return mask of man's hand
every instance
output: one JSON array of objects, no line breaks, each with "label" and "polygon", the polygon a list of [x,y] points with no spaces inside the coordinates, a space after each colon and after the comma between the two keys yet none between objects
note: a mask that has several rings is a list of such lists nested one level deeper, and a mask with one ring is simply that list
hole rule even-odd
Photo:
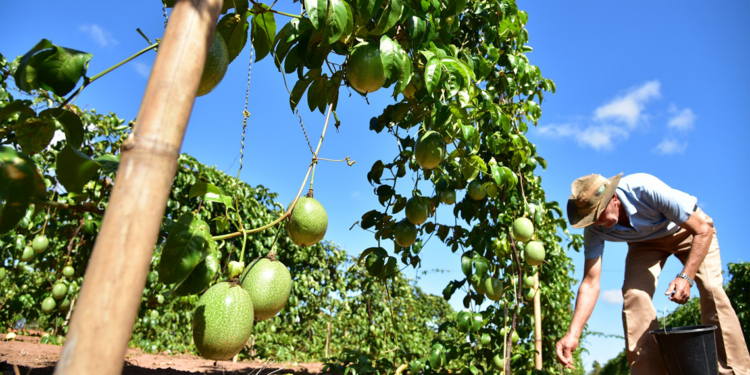
[{"label": "man's hand", "polygon": [[579,343],[579,339],[568,332],[561,340],[557,342],[556,346],[556,350],[558,361],[568,369],[575,369],[574,362],[572,356],[573,352],[577,349]]},{"label": "man's hand", "polygon": [[681,305],[687,303],[690,298],[690,286],[687,280],[678,277],[673,280],[669,285],[668,289],[665,295],[670,296],[669,299]]}]

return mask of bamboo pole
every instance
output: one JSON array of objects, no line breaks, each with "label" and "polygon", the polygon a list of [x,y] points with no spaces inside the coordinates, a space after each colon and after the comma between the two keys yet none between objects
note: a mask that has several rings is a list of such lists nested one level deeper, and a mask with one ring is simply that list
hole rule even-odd
[{"label": "bamboo pole", "polygon": [[122,147],[122,157],[116,181],[86,273],[85,278],[62,353],[55,370],[55,375],[118,375],[122,373],[124,357],[135,321],[152,255],[161,224],[171,185],[177,169],[177,160],[188,121],[223,0],[178,0],[174,8],[145,91],[134,131]]},{"label": "bamboo pole", "polygon": [[538,272],[534,276],[534,284],[533,288],[535,292],[534,301],[535,343],[535,348],[537,352],[535,355],[535,368],[538,370],[542,370],[542,328],[541,305],[541,299],[539,281],[539,276]]}]

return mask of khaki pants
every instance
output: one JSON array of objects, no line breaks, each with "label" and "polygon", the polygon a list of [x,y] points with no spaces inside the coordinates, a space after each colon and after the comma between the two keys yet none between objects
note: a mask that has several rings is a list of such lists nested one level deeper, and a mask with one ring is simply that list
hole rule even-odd
[{"label": "khaki pants", "polygon": [[[674,234],[661,239],[638,242],[630,242],[626,261],[625,280],[622,290],[624,298],[623,321],[626,339],[627,358],[632,375],[662,375],[667,374],[660,356],[658,346],[649,331],[660,328],[652,299],[659,275],[668,257],[673,254],[684,264],[688,258],[692,242],[692,235],[684,228]],[[720,374],[750,375],[750,357],[738,319],[723,288],[722,267],[717,237],[715,228],[713,236],[706,258],[697,271],[696,281],[700,294],[701,322],[705,325],[714,325],[719,328],[715,331]],[[699,209],[693,214],[700,214],[713,229],[713,220]],[[668,283],[664,283],[663,288],[666,292]]]}]

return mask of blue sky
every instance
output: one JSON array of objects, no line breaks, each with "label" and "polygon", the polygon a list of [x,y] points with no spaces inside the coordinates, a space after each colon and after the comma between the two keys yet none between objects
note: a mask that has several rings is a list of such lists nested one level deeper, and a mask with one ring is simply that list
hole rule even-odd
[{"label": "blue sky", "polygon": [[[750,48],[750,2],[721,0],[709,3],[693,1],[629,2],[579,1],[575,2],[519,1],[519,8],[529,11],[530,60],[558,85],[556,95],[546,94],[540,124],[527,135],[550,166],[540,173],[549,199],[565,203],[572,180],[585,174],[600,173],[608,177],[620,173],[651,172],[671,186],[698,197],[699,205],[715,220],[724,263],[750,259],[741,235],[745,229],[744,187],[750,182],[747,109],[750,74],[745,66]],[[148,45],[135,29],[140,27],[152,40],[163,35],[164,19],[159,1],[111,2],[77,1],[72,3],[40,1],[30,26],[27,5],[19,2],[6,3],[0,17],[0,52],[9,59],[26,52],[43,37],[63,46],[93,53],[89,75],[96,74]],[[365,175],[376,160],[392,158],[398,152],[392,137],[368,131],[368,122],[392,100],[384,89],[369,96],[369,103],[343,90],[338,113],[342,127],[328,132],[319,157],[334,159],[349,157],[357,161],[351,168],[342,163],[320,163],[315,174],[315,195],[329,213],[329,229],[325,239],[338,243],[354,256],[375,243],[370,233],[351,227],[364,213],[379,206]],[[290,112],[283,80],[269,59],[252,65],[248,127],[242,178],[249,183],[263,185],[280,194],[280,202],[290,202],[300,186],[311,156],[297,117]],[[249,54],[247,49],[231,64],[223,82],[210,94],[196,100],[183,148],[202,162],[235,175],[237,171]],[[77,99],[76,104],[132,119],[137,113],[155,54],[150,52],[94,83]],[[609,243],[605,248],[601,297],[589,322],[592,331],[622,336],[620,288],[622,284],[626,245]],[[444,269],[422,276],[420,286],[437,295],[449,280],[461,278],[458,255],[453,255],[436,239],[426,245],[422,270]],[[623,339],[593,337],[584,345],[590,350],[583,358],[588,370],[593,361],[605,362],[624,348]],[[659,293],[682,267],[674,257],[667,262],[654,302],[660,316],[666,304],[668,312],[676,307]],[[319,137],[324,118],[303,108],[300,113],[314,148]],[[281,10],[299,13],[299,4],[283,0],[276,5]],[[572,251],[578,280],[582,277],[583,255]],[[438,222],[447,222],[450,212],[439,210]],[[459,309],[461,299],[456,297],[450,302]],[[277,17],[279,28],[288,20]]]}]

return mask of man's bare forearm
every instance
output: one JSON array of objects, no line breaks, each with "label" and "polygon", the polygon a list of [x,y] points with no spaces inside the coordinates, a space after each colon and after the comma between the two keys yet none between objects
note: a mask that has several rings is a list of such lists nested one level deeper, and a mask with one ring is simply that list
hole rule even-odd
[{"label": "man's bare forearm", "polygon": [[710,230],[704,232],[698,233],[693,236],[690,252],[687,261],[686,261],[682,272],[688,275],[691,279],[695,280],[695,276],[699,267],[706,257],[712,238],[712,233]]},{"label": "man's bare forearm", "polygon": [[598,282],[594,283],[587,283],[585,279],[580,285],[576,301],[576,306],[571,324],[568,332],[576,337],[580,337],[583,330],[594,309],[600,290],[600,286]]}]

